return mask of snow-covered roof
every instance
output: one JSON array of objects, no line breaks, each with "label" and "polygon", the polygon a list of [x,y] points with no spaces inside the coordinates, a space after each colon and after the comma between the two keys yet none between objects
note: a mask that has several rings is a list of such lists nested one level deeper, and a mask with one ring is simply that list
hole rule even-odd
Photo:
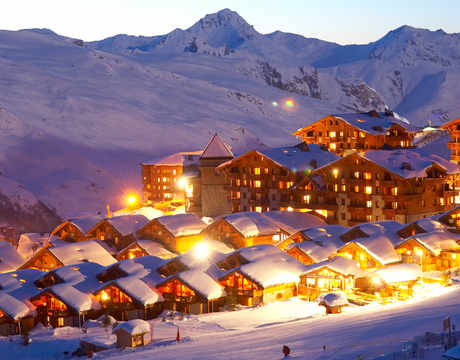
[{"label": "snow-covered roof", "polygon": [[460,360],[460,345],[458,345],[453,347],[446,352],[444,354],[442,358],[446,360]]},{"label": "snow-covered roof", "polygon": [[65,265],[78,264],[84,262],[94,262],[99,264],[105,266],[115,263],[116,261],[99,243],[99,241],[83,241],[59,246],[51,247],[48,250]]},{"label": "snow-covered roof", "polygon": [[178,275],[179,278],[206,299],[208,300],[217,299],[226,296],[227,294],[225,291],[223,286],[218,283],[217,278],[212,277],[207,273],[200,270],[187,270],[189,271],[180,272]]},{"label": "snow-covered roof", "polygon": [[79,229],[81,233],[85,235],[85,234],[97,224],[104,219],[104,215],[92,215],[94,216],[83,217],[67,220],[71,223],[77,228]]},{"label": "snow-covered roof", "polygon": [[43,291],[42,293],[50,292],[63,302],[72,308],[77,312],[82,312],[100,308],[100,304],[93,296],[78,290],[71,285],[65,283],[55,285]]},{"label": "snow-covered roof", "polygon": [[17,299],[5,292],[0,292],[0,311],[2,312],[14,320],[17,320],[29,314],[30,313],[30,309],[24,302]]},{"label": "snow-covered roof", "polygon": [[244,275],[263,288],[294,282],[298,282],[301,274],[305,272],[306,266],[293,257],[287,254],[274,245],[257,245],[248,247],[235,251],[249,262],[238,267],[238,268],[229,270],[227,273],[231,273],[237,271]]},{"label": "snow-covered roof", "polygon": [[280,230],[279,226],[269,218],[262,213],[253,211],[251,212],[243,212],[231,214],[224,217],[225,221],[226,221],[231,225],[240,233],[245,237],[260,236],[269,235],[273,235],[279,232]]},{"label": "snow-covered roof", "polygon": [[319,305],[327,306],[331,307],[344,306],[348,306],[349,304],[345,293],[341,291],[334,291],[336,292],[331,292],[324,295],[319,302]]},{"label": "snow-covered roof", "polygon": [[372,277],[376,275],[380,277],[384,282],[388,284],[402,282],[412,281],[416,281],[419,276],[420,278],[421,272],[420,267],[416,264],[405,263],[392,266],[383,267],[371,273],[370,273],[368,277]]},{"label": "snow-covered roof", "polygon": [[132,335],[141,334],[145,333],[150,332],[150,327],[149,323],[143,320],[139,319],[135,319],[133,320],[129,320],[125,322],[121,323],[114,328],[112,332],[116,333],[120,331],[124,331]]},{"label": "snow-covered roof", "polygon": [[165,259],[169,259],[173,257],[178,256],[177,255],[164,248],[164,246],[157,242],[150,240],[138,240],[119,252],[122,253],[128,249],[136,246],[145,251],[147,255],[151,255]]},{"label": "snow-covered roof", "polygon": [[286,247],[285,251],[288,252],[294,248],[298,249],[308,256],[315,262],[317,263],[328,259],[328,257],[335,254],[338,247],[333,245],[332,243],[323,243],[320,245],[319,243],[311,241],[303,241],[299,243],[292,243],[287,246]]},{"label": "snow-covered roof", "polygon": [[456,250],[460,249],[460,247],[457,243],[457,240],[460,239],[460,235],[458,234],[452,233],[446,230],[437,230],[431,232],[419,234],[410,237],[398,243],[397,247],[410,240],[413,239],[421,244],[435,256],[439,256],[441,253],[441,251],[450,250]]},{"label": "snow-covered roof", "polygon": [[340,247],[344,245],[344,242],[339,237],[348,230],[348,229],[340,225],[328,225],[324,226],[314,227],[302,230],[301,231],[304,235],[313,241],[325,244],[329,244],[332,242],[334,246]]},{"label": "snow-covered roof", "polygon": [[145,282],[139,279],[134,276],[130,276],[121,278],[115,280],[115,282],[121,290],[128,294],[131,298],[136,300],[145,306],[164,301],[164,297],[157,289],[153,287],[149,287]]},{"label": "snow-covered roof", "polygon": [[386,238],[394,245],[398,244],[401,240],[401,237],[396,232],[400,230],[405,226],[400,223],[396,221],[392,220],[383,220],[385,221],[371,222],[356,225],[351,228],[347,232],[342,235],[345,236],[350,232],[357,228],[370,237],[381,236]]},{"label": "snow-covered roof", "polygon": [[314,272],[324,267],[326,267],[337,273],[347,276],[353,275],[356,278],[367,277],[368,273],[359,267],[359,263],[357,261],[340,256],[336,256],[328,260],[314,264],[306,266],[305,274],[310,274],[308,273]]},{"label": "snow-covered roof", "polygon": [[363,249],[376,260],[383,265],[399,261],[401,260],[401,256],[394,248],[393,244],[386,237],[382,235],[377,234],[373,236],[368,238],[361,238],[350,242],[345,245],[341,248],[337,250],[338,252],[346,246],[352,243],[354,243]]},{"label": "snow-covered roof", "polygon": [[[448,174],[455,174],[460,173],[460,166],[455,164],[436,155],[427,153],[419,149],[401,149],[397,150],[382,150],[368,151],[361,155],[364,158],[371,161],[395,174],[402,178],[406,179],[422,177],[423,178],[427,176],[426,170],[431,167],[434,163],[438,164],[441,168],[445,169]],[[406,168],[402,168],[403,163],[410,164],[410,171]]]},{"label": "snow-covered roof", "polygon": [[162,211],[150,206],[145,206],[138,209],[130,211],[124,211],[116,212],[115,211],[114,216],[128,215],[143,215],[149,219],[150,220],[154,219],[164,215],[166,214]]},{"label": "snow-covered roof", "polygon": [[150,221],[147,217],[141,214],[137,214],[133,215],[125,215],[110,217],[105,220],[114,227],[120,234],[124,236],[128,235],[133,234],[139,229],[145,225]]},{"label": "snow-covered roof", "polygon": [[233,158],[234,156],[231,149],[229,145],[224,142],[216,133],[209,142],[203,151],[200,159],[211,158]]},{"label": "snow-covered roof", "polygon": [[21,256],[23,256],[26,260],[33,256],[34,252],[42,247],[49,242],[50,233],[24,233],[20,235],[18,243],[18,251]]},{"label": "snow-covered roof", "polygon": [[268,218],[272,220],[277,226],[290,234],[292,234],[300,230],[311,227],[322,226],[326,226],[326,222],[317,216],[311,214],[295,211],[269,211],[269,212],[262,213]]},{"label": "snow-covered roof", "polygon": [[25,263],[25,259],[20,254],[13,245],[6,241],[0,241],[0,273],[6,272],[10,271],[15,270],[23,264]]},{"label": "snow-covered roof", "polygon": [[425,231],[428,232],[445,229],[446,225],[437,220],[438,218],[442,216],[443,215],[438,215],[432,217],[415,220],[410,223],[406,224],[403,229],[410,226],[415,224]]},{"label": "snow-covered roof", "polygon": [[[153,159],[153,160],[140,164],[142,165],[166,166],[188,166],[192,164],[198,164],[199,157],[202,155],[203,151],[193,151],[189,152],[181,152],[166,156]],[[189,155],[192,156],[192,160],[189,160]]]},{"label": "snow-covered roof", "polygon": [[202,221],[199,217],[194,214],[189,213],[182,214],[168,215],[157,218],[156,220],[161,224],[176,237],[182,236],[199,234],[207,225],[206,223]]}]

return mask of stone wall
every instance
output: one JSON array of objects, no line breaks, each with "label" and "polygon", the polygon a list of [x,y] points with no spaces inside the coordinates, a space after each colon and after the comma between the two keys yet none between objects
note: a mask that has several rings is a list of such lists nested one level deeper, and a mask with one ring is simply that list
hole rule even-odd
[{"label": "stone wall", "polygon": [[222,185],[202,185],[201,193],[202,209],[202,217],[214,217],[219,215],[228,214],[230,213],[230,205],[227,198],[227,192]]}]

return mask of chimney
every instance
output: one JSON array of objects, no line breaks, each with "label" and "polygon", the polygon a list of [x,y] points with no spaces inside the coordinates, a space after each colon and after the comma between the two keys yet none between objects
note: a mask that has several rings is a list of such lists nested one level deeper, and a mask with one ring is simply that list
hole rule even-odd
[{"label": "chimney", "polygon": [[401,169],[406,170],[411,170],[411,164],[406,162],[403,162],[401,166]]},{"label": "chimney", "polygon": [[310,162],[310,166],[311,166],[316,169],[317,167],[317,163],[316,159],[311,159]]}]

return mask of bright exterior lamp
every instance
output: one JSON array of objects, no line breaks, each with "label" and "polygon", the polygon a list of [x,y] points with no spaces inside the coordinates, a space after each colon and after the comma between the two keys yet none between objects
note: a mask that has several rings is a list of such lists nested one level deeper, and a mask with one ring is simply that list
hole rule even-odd
[{"label": "bright exterior lamp", "polygon": [[205,244],[201,243],[197,245],[194,250],[195,254],[195,256],[199,259],[204,259],[208,256],[209,250],[207,246]]},{"label": "bright exterior lamp", "polygon": [[375,284],[379,284],[380,282],[380,278],[378,276],[374,276],[372,279],[372,282]]},{"label": "bright exterior lamp", "polygon": [[180,178],[179,181],[179,187],[181,188],[185,188],[187,184],[186,178]]},{"label": "bright exterior lamp", "polygon": [[137,199],[135,195],[129,195],[127,199],[127,202],[132,205],[133,204],[137,201]]}]

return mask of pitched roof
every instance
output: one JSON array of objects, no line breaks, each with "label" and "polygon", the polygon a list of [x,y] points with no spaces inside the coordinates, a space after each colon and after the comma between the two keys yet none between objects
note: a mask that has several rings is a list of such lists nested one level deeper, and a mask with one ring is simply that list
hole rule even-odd
[{"label": "pitched roof", "polygon": [[73,243],[59,246],[51,247],[47,250],[51,253],[65,265],[78,264],[84,262],[94,262],[106,266],[115,263],[116,261],[99,243],[99,241],[85,241],[83,242]]},{"label": "pitched roof", "polygon": [[[198,164],[200,156],[202,155],[203,151],[192,151],[190,152],[181,152],[170,155],[165,156],[156,158],[152,160],[141,164],[142,165],[167,166],[188,166],[192,164]],[[191,159],[188,158],[191,156]]]},{"label": "pitched roof", "polygon": [[226,221],[237,231],[244,237],[260,236],[269,235],[273,235],[279,232],[280,230],[279,226],[273,221],[262,213],[253,211],[249,212],[244,212],[236,213],[225,216],[222,218]]},{"label": "pitched roof", "polygon": [[125,215],[117,216],[105,219],[108,223],[114,227],[122,236],[125,236],[133,234],[139,229],[150,221],[146,216],[139,214],[133,215]]},{"label": "pitched roof", "polygon": [[342,256],[336,256],[328,260],[323,261],[316,264],[307,265],[304,274],[308,274],[315,271],[319,270],[325,267],[330,269],[335,272],[343,275],[348,276],[352,275],[356,278],[367,277],[368,273],[360,268],[358,262],[354,260],[346,258]]},{"label": "pitched roof", "polygon": [[120,331],[124,331],[132,335],[133,335],[150,332],[150,327],[149,323],[143,320],[139,319],[135,319],[133,320],[129,320],[125,322],[121,323],[114,328],[112,332],[116,333]]},{"label": "pitched roof", "polygon": [[190,235],[194,235],[199,233],[208,225],[200,218],[192,213],[183,213],[185,214],[166,215],[155,219],[161,224],[170,232],[176,237]]},{"label": "pitched roof", "polygon": [[288,252],[294,248],[298,249],[306,255],[312,260],[317,263],[328,259],[330,256],[335,254],[338,247],[330,243],[325,244],[311,241],[301,241],[303,242],[289,244],[284,251]]},{"label": "pitched roof", "polygon": [[23,264],[25,263],[25,259],[19,253],[13,245],[6,241],[0,241],[0,273],[15,270]]},{"label": "pitched roof", "polygon": [[233,158],[234,156],[230,147],[230,146],[223,142],[221,138],[216,134],[215,134],[204,149],[200,159],[213,158]]},{"label": "pitched roof", "polygon": [[402,282],[412,281],[416,281],[421,274],[420,267],[416,264],[405,263],[407,264],[400,264],[381,268],[369,274],[368,277],[379,276],[382,280],[388,284]]},{"label": "pitched roof", "polygon": [[300,212],[296,211],[270,211],[263,213],[266,217],[270,219],[280,228],[291,234],[303,229],[311,227],[326,226],[325,221],[317,216],[307,213]]},{"label": "pitched roof", "polygon": [[441,253],[441,251],[450,250],[456,250],[460,249],[460,245],[458,245],[457,240],[459,240],[460,236],[459,234],[454,234],[444,229],[415,235],[405,239],[398,244],[397,243],[397,248],[403,244],[411,239],[413,239],[428,250],[435,256],[439,256]]}]

